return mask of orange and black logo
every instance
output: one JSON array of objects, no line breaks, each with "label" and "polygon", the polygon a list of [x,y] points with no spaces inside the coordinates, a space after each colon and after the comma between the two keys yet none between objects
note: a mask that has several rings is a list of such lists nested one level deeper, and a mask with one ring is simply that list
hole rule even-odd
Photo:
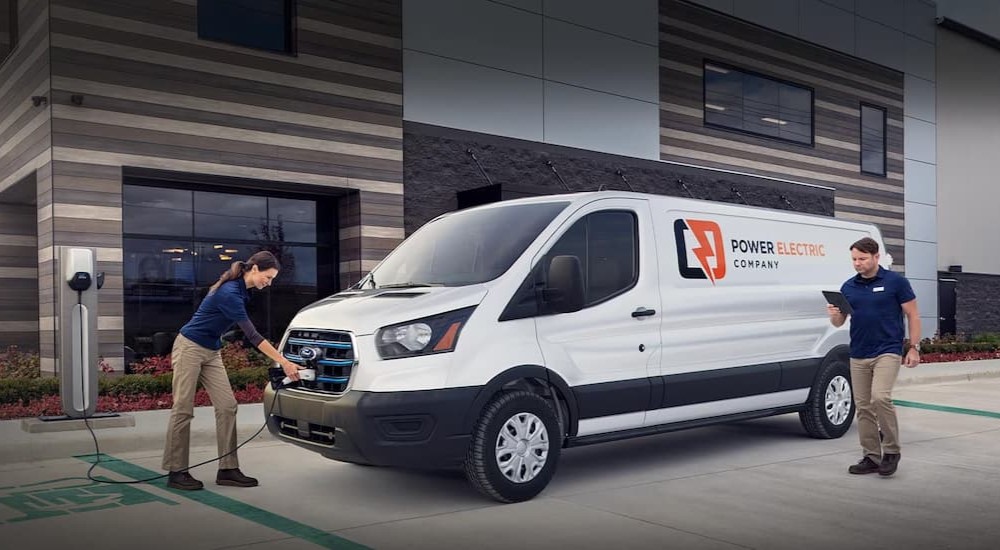
[{"label": "orange and black logo", "polygon": [[[678,219],[674,221],[674,226],[679,272],[682,277],[688,279],[709,279],[713,285],[726,276],[726,266],[722,232],[718,224],[713,221],[689,219]],[[688,263],[688,250],[697,258],[699,265],[691,267]],[[695,240],[689,248],[686,235],[689,230]]]}]

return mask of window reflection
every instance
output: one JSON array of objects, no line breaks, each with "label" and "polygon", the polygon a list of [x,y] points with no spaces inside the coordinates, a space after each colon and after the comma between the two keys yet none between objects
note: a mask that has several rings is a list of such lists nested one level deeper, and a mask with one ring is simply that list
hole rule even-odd
[{"label": "window reflection", "polygon": [[190,240],[167,240],[132,238],[124,238],[123,291],[125,321],[125,341],[136,353],[160,355],[168,353],[177,330],[189,319],[194,310],[194,259]]},{"label": "window reflection", "polygon": [[292,41],[292,20],[293,8],[291,0],[199,0],[197,4],[198,12],[198,37],[255,48],[280,52],[292,52],[294,48]]},{"label": "window reflection", "polygon": [[813,95],[810,89],[707,61],[704,65],[704,119],[706,124],[804,144],[813,144]]},{"label": "window reflection", "polygon": [[[273,285],[265,292],[252,291],[247,313],[261,334],[273,341],[278,340],[297,310],[318,299],[318,288],[331,286],[318,280],[318,272],[336,273],[336,254],[317,253],[332,243],[317,243],[317,201],[310,200],[126,185],[124,189],[124,259],[125,341],[138,357],[168,354],[178,330],[189,320],[212,284],[237,260],[244,260],[260,250],[269,250],[277,256],[282,268]],[[237,330],[223,338],[240,339],[243,335]],[[324,230],[323,234],[335,239],[335,232]],[[324,216],[329,224],[329,218],[336,214],[334,210]]]},{"label": "window reflection", "polygon": [[862,172],[882,176],[886,175],[886,148],[885,144],[886,138],[886,113],[884,109],[868,105],[861,105],[861,166]]},{"label": "window reflection", "polygon": [[272,232],[276,233],[274,240],[310,243],[316,242],[316,203],[312,201],[299,200],[295,199],[268,198],[268,223]]},{"label": "window reflection", "polygon": [[266,231],[267,223],[267,201],[266,197],[244,196],[222,193],[199,192],[194,192],[194,231],[196,235],[226,239],[262,239]]},{"label": "window reflection", "polygon": [[126,185],[123,189],[123,233],[131,234],[191,236],[192,231],[192,191],[132,186]]}]

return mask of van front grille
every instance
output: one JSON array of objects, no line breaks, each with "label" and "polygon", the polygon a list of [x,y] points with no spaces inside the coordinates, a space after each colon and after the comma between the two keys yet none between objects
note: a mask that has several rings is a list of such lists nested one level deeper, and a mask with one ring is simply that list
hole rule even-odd
[{"label": "van front grille", "polygon": [[316,391],[330,393],[341,393],[345,391],[356,363],[356,358],[350,333],[345,332],[295,329],[290,332],[282,352],[285,357],[295,363],[305,367],[308,363],[302,354],[304,349],[310,348],[315,357],[316,375],[315,380],[301,382],[301,388]]}]

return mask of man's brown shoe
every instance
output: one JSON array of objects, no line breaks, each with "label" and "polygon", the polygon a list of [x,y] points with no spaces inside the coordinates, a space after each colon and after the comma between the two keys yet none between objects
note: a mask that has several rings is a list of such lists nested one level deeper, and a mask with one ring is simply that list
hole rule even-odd
[{"label": "man's brown shoe", "polygon": [[203,489],[204,485],[202,482],[194,478],[186,471],[179,472],[170,472],[169,475],[167,485],[172,488],[182,490],[198,490]]},{"label": "man's brown shoe", "polygon": [[878,468],[878,473],[882,476],[891,476],[896,472],[901,456],[900,454],[885,453]]},{"label": "man's brown shoe", "polygon": [[849,466],[849,473],[854,474],[868,474],[878,472],[880,467],[879,464],[875,463],[872,459],[866,456],[856,464]]},{"label": "man's brown shoe", "polygon": [[237,467],[233,469],[220,469],[218,472],[216,482],[219,485],[239,487],[254,487],[258,485],[258,480],[244,475]]}]

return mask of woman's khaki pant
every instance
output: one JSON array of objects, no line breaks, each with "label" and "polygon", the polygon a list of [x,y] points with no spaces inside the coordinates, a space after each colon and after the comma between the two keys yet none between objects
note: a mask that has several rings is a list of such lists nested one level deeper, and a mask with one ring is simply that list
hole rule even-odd
[{"label": "woman's khaki pant", "polygon": [[219,351],[207,349],[196,344],[179,333],[173,345],[171,358],[173,373],[173,405],[169,422],[162,465],[163,469],[171,472],[185,469],[189,466],[190,424],[193,417],[194,399],[199,381],[207,391],[215,410],[218,449],[219,456],[224,455],[219,464],[220,469],[238,468],[238,460],[235,451],[237,442],[236,419],[238,407]]},{"label": "woman's khaki pant", "polygon": [[[850,363],[854,400],[857,408],[858,430],[861,445],[865,455],[878,464],[881,460],[883,453],[900,454],[898,423],[891,393],[901,365],[901,356],[896,354],[884,354],[874,358],[862,359],[851,358]],[[879,433],[880,428],[884,439],[880,441]]]}]

